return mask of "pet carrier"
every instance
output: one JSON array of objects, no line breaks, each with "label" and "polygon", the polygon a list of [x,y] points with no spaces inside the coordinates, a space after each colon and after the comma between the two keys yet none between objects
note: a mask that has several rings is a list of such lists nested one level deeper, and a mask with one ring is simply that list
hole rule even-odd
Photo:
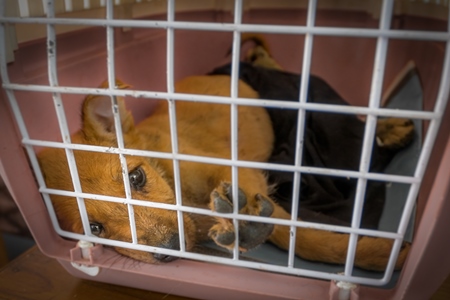
[{"label": "pet carrier", "polygon": [[[203,299],[360,299],[427,299],[450,272],[448,228],[450,165],[449,119],[450,36],[448,1],[351,1],[311,0],[307,1],[197,0],[185,1],[165,0],[3,1],[0,8],[0,68],[3,92],[0,97],[0,174],[24,217],[41,251],[58,260],[65,269],[76,277]],[[238,219],[289,226],[291,235],[288,252],[267,244],[241,255],[237,242],[230,256],[216,255],[220,251],[210,242],[201,247],[202,251],[185,251],[183,234],[180,234],[180,250],[172,250],[138,243],[133,210],[141,205],[177,211],[179,233],[184,233],[183,214],[190,213],[218,216],[208,210],[183,205],[178,164],[184,160],[230,166],[233,174],[232,194],[238,195],[236,174],[241,167],[287,172],[293,177],[293,195],[302,194],[301,178],[311,175],[355,180],[357,185],[350,225],[343,226],[296,220],[297,207],[302,208],[302,199],[294,196],[291,220],[278,220],[232,213],[233,223],[238,232]],[[125,197],[86,193],[81,186],[74,157],[75,150],[117,154],[123,169],[119,173],[128,174],[127,159],[134,156],[154,157],[173,160],[176,204],[158,203],[133,199],[124,175]],[[105,147],[72,143],[70,136],[81,128],[81,104],[86,95],[104,95],[111,98],[117,132],[121,132],[117,98],[126,96],[126,105],[137,123],[151,115],[158,100],[169,103],[172,153],[125,148],[121,134],[117,133],[118,147]],[[293,165],[240,161],[237,155],[237,110],[240,105],[259,106],[297,112],[299,124]],[[305,114],[311,112],[333,115],[357,115],[366,122],[358,170],[301,166]],[[177,151],[176,103],[185,101],[212,102],[230,105],[231,159],[220,159],[184,154]],[[239,60],[246,54],[241,45],[244,34],[262,35],[267,41],[273,57],[285,71],[298,74],[298,101],[259,100],[239,99],[237,93]],[[345,265],[334,265],[300,259],[294,255],[296,227],[338,232],[350,235]],[[377,120],[386,117],[408,118],[414,120],[415,134],[413,143],[396,155],[383,173],[369,170]],[[92,235],[83,198],[122,204],[128,211],[132,242],[110,240]],[[174,92],[174,83],[187,76],[207,74],[224,63],[231,63],[231,97],[182,94]],[[36,154],[48,147],[65,149],[74,190],[66,191],[47,187]],[[354,268],[356,247],[361,236],[386,238],[394,241],[386,268],[378,273]],[[386,202],[377,229],[360,228],[366,190],[370,182],[381,184],[386,191]],[[85,234],[75,233],[61,228],[50,198],[53,194],[76,198]],[[311,103],[307,100],[310,74],[324,78],[351,106]],[[183,258],[166,264],[139,263],[116,253],[110,246],[127,248]],[[403,268],[395,272],[395,263],[404,241],[412,243]],[[115,83],[116,77],[132,86],[127,89],[98,87],[101,82]],[[225,56],[231,46],[230,58]]]}]

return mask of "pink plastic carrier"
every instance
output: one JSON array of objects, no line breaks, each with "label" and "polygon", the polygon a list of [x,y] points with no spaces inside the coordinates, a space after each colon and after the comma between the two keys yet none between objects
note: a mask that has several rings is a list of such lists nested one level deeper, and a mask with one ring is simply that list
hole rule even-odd
[{"label": "pink plastic carrier", "polygon": [[[75,277],[203,299],[428,299],[450,272],[450,217],[450,140],[450,106],[445,104],[449,98],[450,76],[450,38],[448,1],[352,1],[312,0],[308,1],[194,0],[182,1],[108,0],[20,1],[0,1],[0,68],[2,83],[0,98],[0,174],[24,217],[41,251],[59,261]],[[408,153],[398,157],[384,181],[403,186],[400,190],[392,188],[379,229],[370,235],[392,238],[396,241],[386,272],[369,272],[353,269],[353,255],[349,254],[346,266],[334,266],[297,259],[269,245],[264,245],[248,255],[258,258],[252,261],[173,251],[169,253],[183,258],[164,265],[138,263],[126,257],[118,259],[117,253],[107,246],[118,245],[165,254],[164,249],[129,243],[103,240],[93,236],[64,232],[59,227],[48,196],[55,192],[45,187],[35,154],[45,147],[80,149],[84,146],[68,144],[68,136],[80,128],[80,106],[86,94],[124,95],[137,123],[150,115],[157,99],[179,99],[170,91],[173,82],[190,75],[202,75],[228,61],[237,62],[242,55],[239,50],[240,33],[260,33],[267,39],[274,57],[288,72],[319,75],[353,106],[346,112],[372,117],[383,116],[409,117],[415,121],[417,131],[416,142]],[[412,241],[412,247],[402,271],[393,272],[393,265],[403,239]],[[116,77],[133,86],[128,90],[98,90],[99,83]],[[358,228],[346,230],[354,236],[348,248],[354,252]],[[226,58],[227,50],[233,45],[234,52]],[[329,231],[335,227],[322,225]]]}]

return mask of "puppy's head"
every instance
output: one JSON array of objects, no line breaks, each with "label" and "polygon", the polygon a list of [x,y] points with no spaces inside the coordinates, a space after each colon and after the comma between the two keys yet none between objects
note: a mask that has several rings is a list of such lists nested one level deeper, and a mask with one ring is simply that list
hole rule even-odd
[{"label": "puppy's head", "polygon": [[[134,215],[138,243],[177,250],[180,248],[179,242],[177,212],[173,211],[134,205],[131,213],[127,204],[90,199],[84,200],[92,234],[100,237],[122,241],[131,242],[130,215]],[[74,150],[74,154],[81,186],[82,192],[119,197],[125,197],[125,190],[119,154]],[[155,160],[148,157],[126,156],[126,160],[131,193],[133,199],[164,203],[175,204],[175,196],[169,181]],[[83,103],[82,114],[83,128],[72,137],[72,142],[76,143],[112,147],[117,147],[116,132],[110,97],[102,96],[88,96]],[[39,160],[45,179],[48,188],[74,191],[65,151],[61,149],[50,148],[42,151],[39,155]],[[76,199],[71,197],[51,195],[52,200],[61,228],[65,230],[80,233],[84,232]],[[137,149],[152,149],[151,138],[145,137],[134,127],[134,123],[131,113],[126,110],[123,99],[119,99],[116,109],[120,116],[124,142],[126,148]],[[130,257],[150,263],[165,262],[172,260],[169,256],[122,248],[115,248],[118,252]],[[192,249],[195,229],[194,225],[189,216],[185,215],[184,219],[186,250]],[[125,88],[124,84],[118,82],[118,87]]]}]

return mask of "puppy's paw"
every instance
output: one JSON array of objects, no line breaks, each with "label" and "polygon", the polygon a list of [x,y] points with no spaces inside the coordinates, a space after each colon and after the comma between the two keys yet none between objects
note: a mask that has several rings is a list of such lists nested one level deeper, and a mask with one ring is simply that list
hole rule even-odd
[{"label": "puppy's paw", "polygon": [[282,70],[281,66],[272,58],[267,50],[262,46],[257,46],[248,50],[245,60],[249,62],[254,66],[266,68],[271,69]]},{"label": "puppy's paw", "polygon": [[387,118],[385,119],[379,119],[377,123],[376,135],[376,139],[378,146],[388,149],[397,149],[402,148],[406,146],[413,140],[414,134],[414,124],[411,119],[399,118]]},{"label": "puppy's paw", "polygon": [[[268,224],[257,222],[239,221],[239,250],[242,252],[252,249],[266,241],[273,230],[273,224]],[[274,208],[272,202],[266,197],[260,194],[256,194],[254,199],[248,199],[243,190],[238,188],[238,199],[239,213],[269,217],[273,212]],[[232,218],[216,218],[217,223],[209,230],[209,235],[215,242],[219,246],[232,250],[234,247],[236,236]],[[210,205],[212,210],[221,213],[233,213],[233,205],[232,186],[228,183],[223,183],[211,193],[211,200]]]}]

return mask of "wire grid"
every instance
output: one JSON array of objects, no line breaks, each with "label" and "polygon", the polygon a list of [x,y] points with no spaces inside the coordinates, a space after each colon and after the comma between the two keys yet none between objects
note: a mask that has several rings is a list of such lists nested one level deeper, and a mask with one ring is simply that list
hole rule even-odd
[{"label": "wire grid", "polygon": [[[102,7],[106,7],[106,0],[59,0],[59,6],[60,12],[71,12],[84,9],[90,9]],[[35,3],[32,7],[29,2],[32,1],[38,2],[40,0],[17,0],[18,4],[19,11],[20,17],[29,17],[36,14],[34,10],[40,5]],[[448,6],[448,0],[402,0],[405,2],[430,3],[437,5],[444,6]],[[151,2],[153,0],[114,0],[115,5],[135,3]],[[41,0],[42,11],[47,14],[47,0]]]},{"label": "wire grid", "polygon": [[[390,280],[399,251],[438,129],[449,94],[450,76],[450,28],[445,32],[400,31],[389,29],[392,17],[393,1],[387,0],[383,2],[379,28],[367,29],[314,27],[317,0],[309,0],[307,26],[255,25],[241,24],[242,0],[235,0],[234,23],[221,23],[179,22],[174,19],[174,0],[168,0],[167,21],[129,20],[113,20],[114,2],[107,0],[106,19],[73,19],[55,18],[53,1],[46,1],[46,18],[21,18],[5,17],[5,0],[0,3],[0,42],[3,49],[0,53],[0,68],[3,84],[22,137],[23,144],[28,154],[53,224],[57,233],[68,238],[79,239],[102,244],[176,256],[204,261],[265,270],[283,273],[372,285],[384,285]],[[206,209],[183,206],[180,182],[179,161],[190,161],[232,166],[233,199],[237,199],[237,169],[243,167],[294,172],[294,199],[298,199],[301,174],[310,174],[358,178],[357,192],[351,227],[312,223],[297,220],[298,200],[294,200],[291,220],[285,220],[238,214],[236,202],[234,212],[225,216],[233,219],[237,232],[239,220],[255,221],[290,226],[291,232],[289,255],[287,266],[279,266],[263,263],[239,260],[238,242],[235,246],[232,259],[186,252],[184,246],[183,213],[193,213],[224,217],[223,215]],[[164,99],[168,100],[171,131],[172,153],[128,149],[124,147],[119,113],[114,113],[118,144],[117,148],[75,144],[71,144],[69,132],[60,95],[65,93],[80,94],[105,95],[111,97],[112,112],[117,112],[117,97],[124,96]],[[368,37],[377,38],[377,44],[369,103],[369,107],[327,105],[307,102],[307,92],[314,35]],[[240,36],[242,32],[261,32],[305,35],[305,40],[301,88],[298,102],[245,99],[237,97],[237,91]],[[390,38],[444,41],[446,46],[443,74],[434,110],[428,112],[380,108],[381,91],[388,43]],[[208,30],[233,32],[233,40],[231,97],[221,97],[175,93],[173,73],[174,61],[174,33],[176,29]],[[315,111],[367,115],[361,162],[359,171],[340,170],[301,166],[305,111]],[[237,105],[286,108],[298,110],[297,145],[295,164],[291,166],[237,160]],[[167,28],[167,92],[132,90],[120,90],[115,88],[114,45],[113,31],[115,27]],[[59,24],[69,24],[103,26],[107,27],[108,88],[102,89],[59,86],[56,59],[56,41],[54,27]],[[175,100],[180,101],[189,101],[223,103],[231,105],[231,117],[232,155],[231,159],[212,158],[178,153]],[[412,118],[431,121],[414,175],[406,176],[372,173],[368,170],[377,116]],[[47,24],[47,42],[49,86],[37,85],[24,85],[10,82],[7,70],[5,52],[5,24],[28,23]],[[313,228],[351,234],[344,274],[333,274],[293,267],[296,227]],[[126,155],[172,159],[174,168],[176,204],[157,203],[132,199],[126,168]],[[398,229],[395,233],[359,228],[364,194],[368,180],[405,183],[411,186]],[[115,153],[119,155],[124,174],[125,198],[85,193],[81,190],[73,150]],[[15,91],[51,92],[56,110],[63,142],[50,142],[30,138],[15,97]],[[134,205],[173,210],[177,211],[181,247],[180,251],[138,244],[133,211]],[[91,233],[83,198],[127,204],[132,234],[132,243],[95,237]],[[388,265],[381,280],[352,276],[352,272],[358,235],[395,239]],[[46,187],[33,146],[53,147],[65,149],[74,186],[74,192],[51,189]],[[50,194],[75,197],[78,203],[85,235],[64,231],[59,226],[50,199]]]}]

